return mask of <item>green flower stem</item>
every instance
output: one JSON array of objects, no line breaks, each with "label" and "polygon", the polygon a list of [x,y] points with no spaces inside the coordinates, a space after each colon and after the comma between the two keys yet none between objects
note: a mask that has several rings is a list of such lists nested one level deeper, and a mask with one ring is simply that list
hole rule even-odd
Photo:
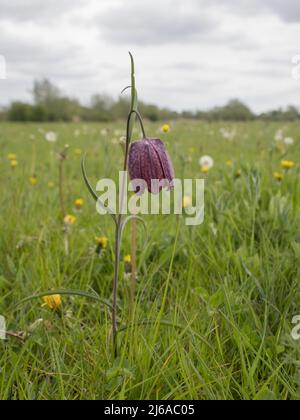
[{"label": "green flower stem", "polygon": [[[123,217],[121,211],[123,207],[124,197],[126,185],[125,184],[125,176],[122,182],[120,193],[120,208],[116,223],[115,240],[115,261],[114,268],[113,291],[112,325],[113,335],[113,344],[115,357],[118,357],[118,347],[117,338],[118,332],[117,309],[117,298],[119,278],[121,248],[123,225]],[[129,151],[132,135],[134,121],[132,119],[134,114],[138,119],[145,139],[146,135],[143,123],[142,118],[137,109],[137,94],[135,86],[134,67],[134,61],[132,56],[130,53],[131,63],[131,82],[132,80],[131,89],[131,109],[127,119],[126,142],[123,171],[127,173],[128,165],[128,159]]]}]

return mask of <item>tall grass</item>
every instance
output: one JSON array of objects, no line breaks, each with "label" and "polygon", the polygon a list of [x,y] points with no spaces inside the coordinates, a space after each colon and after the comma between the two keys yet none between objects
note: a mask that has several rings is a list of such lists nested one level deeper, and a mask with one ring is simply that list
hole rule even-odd
[{"label": "tall grass", "polygon": [[[138,279],[136,289],[137,297],[134,308],[130,307],[130,280],[125,277],[121,282],[118,296],[120,320],[126,320],[131,311],[134,323],[119,325],[120,355],[113,365],[110,341],[111,323],[109,310],[95,302],[79,297],[63,297],[62,316],[42,306],[40,299],[15,307],[17,303],[28,296],[54,288],[94,290],[103,298],[111,300],[113,264],[112,252],[113,232],[109,218],[100,218],[83,184],[80,171],[80,157],[74,153],[77,148],[86,151],[90,176],[95,184],[98,176],[113,176],[118,170],[122,156],[121,147],[113,142],[115,126],[108,126],[108,136],[99,134],[104,125],[71,125],[58,124],[51,126],[0,124],[1,161],[0,172],[1,193],[0,198],[0,314],[6,317],[9,330],[23,332],[24,341],[12,338],[0,343],[0,398],[8,399],[300,399],[300,343],[291,338],[291,319],[300,312],[300,291],[299,170],[294,168],[280,184],[271,177],[284,156],[300,162],[300,135],[297,125],[286,126],[287,132],[297,141],[285,151],[275,148],[273,138],[278,125],[257,123],[233,125],[237,133],[233,140],[224,139],[220,133],[221,124],[206,124],[182,121],[173,126],[172,132],[164,136],[175,164],[177,176],[199,177],[198,158],[205,153],[211,155],[217,163],[206,179],[206,207],[205,224],[195,228],[186,228],[183,217],[178,219],[174,216],[146,217],[151,239],[146,243],[143,231],[139,232],[137,243]],[[71,146],[64,164],[64,190],[66,211],[72,214],[74,198],[83,197],[86,203],[69,236],[69,255],[65,256],[59,195],[57,152],[67,143]],[[96,255],[94,237],[100,234],[108,236],[111,244],[100,256]],[[55,130],[60,136],[57,144],[48,144],[39,128]],[[15,170],[11,169],[5,156],[10,152],[17,152],[19,165]],[[125,233],[122,255],[130,254],[131,234],[129,226]],[[35,172],[39,183],[34,188],[27,180]],[[154,124],[147,130],[154,133],[160,126]],[[242,168],[242,176],[236,179],[235,172]],[[225,164],[228,159],[233,161],[233,169]],[[53,189],[48,188],[48,181],[56,183]],[[80,129],[80,135],[75,136],[74,131]]]}]

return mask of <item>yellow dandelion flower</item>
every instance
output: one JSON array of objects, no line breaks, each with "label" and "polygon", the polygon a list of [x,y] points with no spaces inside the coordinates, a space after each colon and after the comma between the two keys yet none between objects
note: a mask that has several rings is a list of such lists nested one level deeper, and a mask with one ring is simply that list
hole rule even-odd
[{"label": "yellow dandelion flower", "polygon": [[79,209],[81,209],[82,208],[84,204],[84,200],[80,198],[78,199],[76,199],[74,203],[76,208]]},{"label": "yellow dandelion flower", "polygon": [[8,160],[13,161],[17,160],[17,155],[13,153],[9,153],[7,156]]},{"label": "yellow dandelion flower", "polygon": [[273,174],[273,178],[280,182],[284,179],[284,174],[281,172],[274,172]]},{"label": "yellow dandelion flower", "polygon": [[43,297],[44,304],[41,306],[47,306],[51,309],[53,310],[57,310],[61,307],[62,303],[62,300],[61,295],[50,295],[52,296],[47,296]]},{"label": "yellow dandelion flower", "polygon": [[209,172],[210,168],[208,165],[204,165],[201,167],[201,171],[203,174],[207,174]]},{"label": "yellow dandelion flower", "polygon": [[66,225],[70,226],[73,225],[76,221],[76,217],[72,215],[66,215],[64,219],[65,226]]},{"label": "yellow dandelion flower", "polygon": [[16,160],[11,160],[10,163],[11,168],[14,169],[18,166],[18,161]]},{"label": "yellow dandelion flower", "polygon": [[129,264],[131,263],[132,259],[131,260],[131,255],[126,255],[124,258],[124,263]]},{"label": "yellow dandelion flower", "polygon": [[103,249],[107,248],[107,246],[109,241],[107,237],[96,237],[95,239],[97,244]]},{"label": "yellow dandelion flower", "polygon": [[185,209],[190,208],[192,205],[192,198],[189,196],[184,196],[182,202],[182,207]]},{"label": "yellow dandelion flower", "polygon": [[170,125],[168,124],[164,124],[162,127],[162,131],[165,133],[169,133],[171,128],[170,129]]},{"label": "yellow dandelion flower", "polygon": [[32,176],[30,177],[29,178],[29,182],[32,186],[36,186],[38,182],[37,178],[35,177],[37,176]]},{"label": "yellow dandelion flower", "polygon": [[286,170],[287,170],[291,169],[295,167],[295,162],[290,160],[282,160],[281,163],[281,167]]},{"label": "yellow dandelion flower", "polygon": [[202,156],[199,160],[199,163],[200,167],[205,168],[207,167],[208,170],[212,169],[214,166],[214,161],[212,157],[207,155],[206,156]]}]

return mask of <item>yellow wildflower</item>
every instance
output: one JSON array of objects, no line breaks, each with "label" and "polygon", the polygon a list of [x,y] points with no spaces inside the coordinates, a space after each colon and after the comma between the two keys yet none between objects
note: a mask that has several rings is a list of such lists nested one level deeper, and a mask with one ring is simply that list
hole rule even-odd
[{"label": "yellow wildflower", "polygon": [[203,174],[207,174],[208,173],[210,169],[208,165],[204,165],[201,167],[201,171]]},{"label": "yellow wildflower", "polygon": [[18,165],[18,161],[16,160],[11,160],[10,163],[11,168],[13,169],[17,167]]},{"label": "yellow wildflower", "polygon": [[73,225],[76,221],[76,217],[72,215],[66,215],[64,219],[64,223],[69,226]]},{"label": "yellow wildflower", "polygon": [[162,127],[162,131],[165,133],[169,133],[170,131],[170,125],[168,124],[164,124]]},{"label": "yellow wildflower", "polygon": [[96,242],[101,249],[103,249],[107,248],[108,242],[108,238],[106,237],[97,237],[95,238]]},{"label": "yellow wildflower", "polygon": [[124,263],[129,264],[131,263],[132,259],[131,260],[131,255],[126,255],[124,258]]},{"label": "yellow wildflower", "polygon": [[57,310],[61,307],[62,303],[62,300],[61,295],[50,295],[52,296],[47,296],[43,297],[44,304],[43,305],[43,306],[47,306],[51,309],[53,310]]},{"label": "yellow wildflower", "polygon": [[77,209],[81,209],[82,208],[84,204],[84,200],[80,198],[78,199],[76,199],[74,203]]},{"label": "yellow wildflower", "polygon": [[295,162],[290,160],[282,160],[281,163],[281,167],[286,170],[287,170],[291,169],[295,167]]},{"label": "yellow wildflower", "polygon": [[228,160],[227,159],[226,164],[228,167],[232,167],[233,165],[233,161],[232,160]]},{"label": "yellow wildflower", "polygon": [[273,175],[274,179],[276,179],[278,181],[282,181],[284,178],[284,174],[281,172],[274,172]]}]

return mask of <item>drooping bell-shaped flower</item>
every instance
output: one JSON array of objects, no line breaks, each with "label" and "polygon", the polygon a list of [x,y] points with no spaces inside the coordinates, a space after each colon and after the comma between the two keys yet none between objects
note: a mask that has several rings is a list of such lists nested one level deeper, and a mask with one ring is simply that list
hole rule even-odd
[{"label": "drooping bell-shaped flower", "polygon": [[[129,173],[135,192],[140,194],[143,193],[147,186],[149,193],[157,194],[164,188],[172,189],[174,185],[173,182],[175,176],[172,162],[166,150],[164,143],[160,139],[146,138],[132,143],[130,147],[128,165]],[[139,180],[143,180],[146,186],[141,185]]]}]

